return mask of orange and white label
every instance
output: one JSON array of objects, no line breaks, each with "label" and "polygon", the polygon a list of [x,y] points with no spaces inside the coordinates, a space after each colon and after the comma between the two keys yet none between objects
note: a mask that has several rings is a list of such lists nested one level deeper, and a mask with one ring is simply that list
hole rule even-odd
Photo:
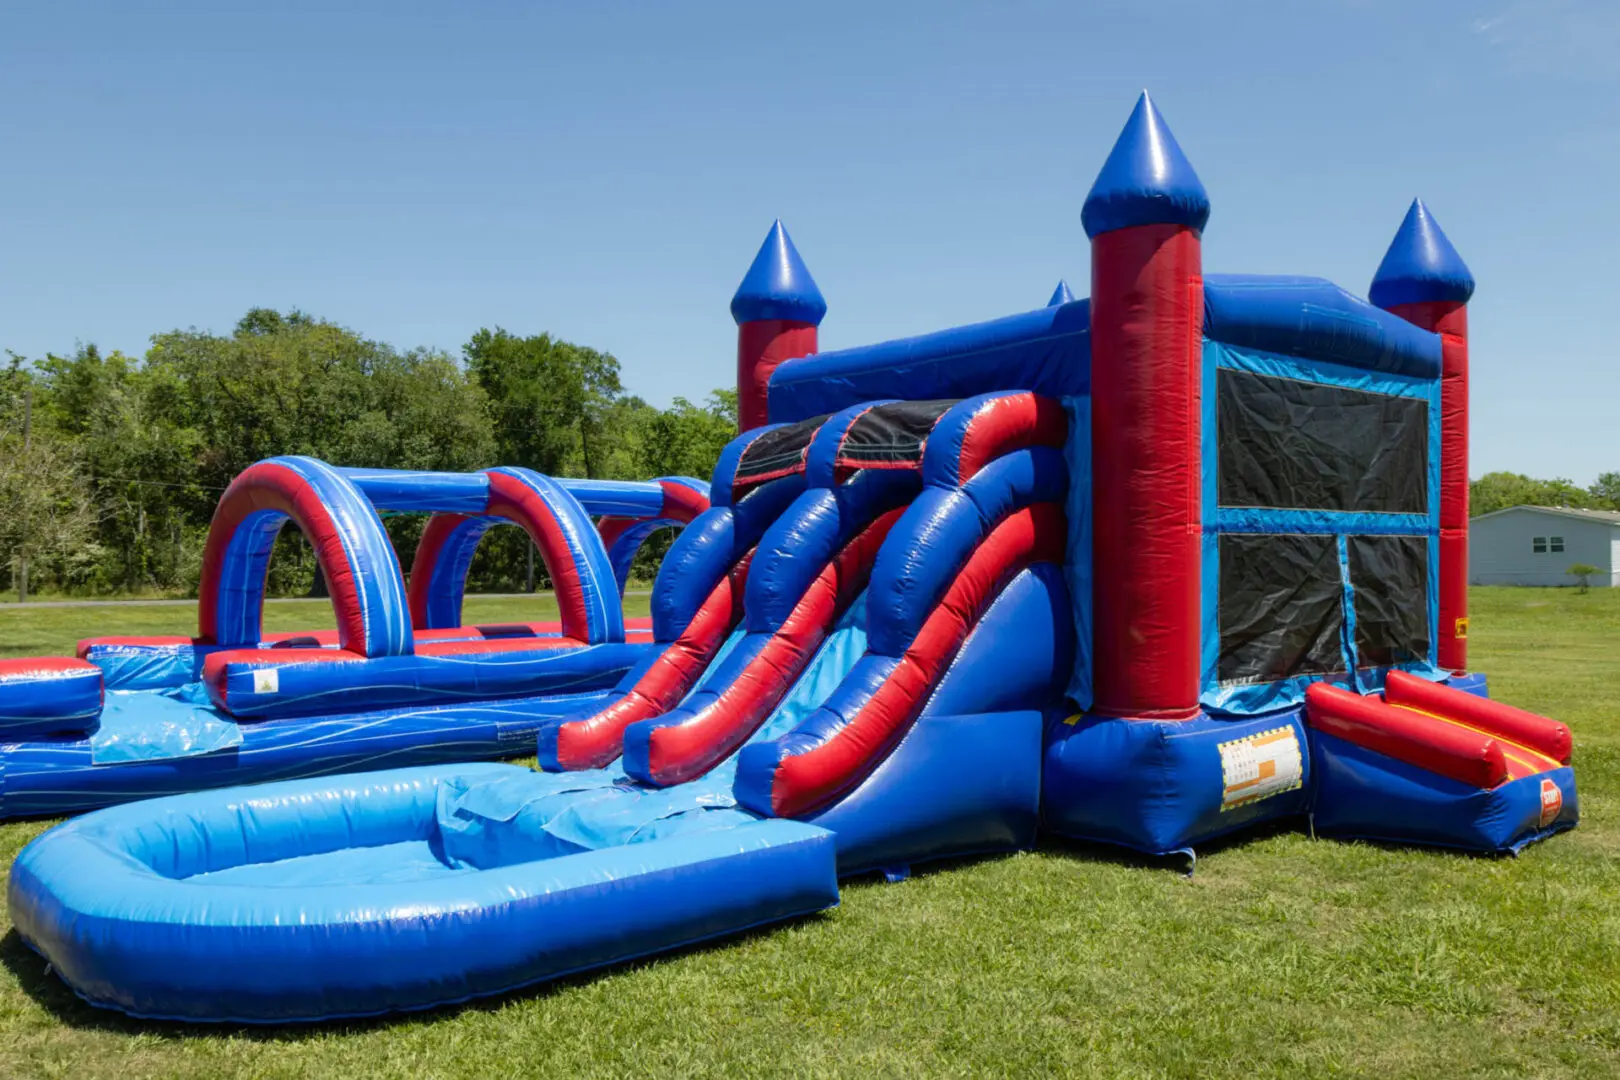
[{"label": "orange and white label", "polygon": [[1563,798],[1561,790],[1557,784],[1549,778],[1542,778],[1540,789],[1541,812],[1540,817],[1540,827],[1546,828],[1556,821],[1561,813],[1563,806]]},{"label": "orange and white label", "polygon": [[1302,787],[1303,757],[1297,733],[1292,727],[1281,727],[1219,744],[1223,783],[1222,811]]}]

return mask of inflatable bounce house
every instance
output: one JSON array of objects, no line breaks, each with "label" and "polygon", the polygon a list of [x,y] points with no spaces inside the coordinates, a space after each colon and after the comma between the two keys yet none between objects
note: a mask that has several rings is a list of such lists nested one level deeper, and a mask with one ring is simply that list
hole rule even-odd
[{"label": "inflatable bounce house", "polygon": [[[779,222],[735,295],[741,435],[724,451],[710,484],[589,485],[506,468],[469,476],[372,473],[283,458],[250,468],[223,497],[210,539],[197,638],[87,641],[79,660],[8,663],[0,703],[16,742],[0,748],[0,805],[8,815],[58,813],[147,795],[301,774],[306,778],[176,795],[101,810],[52,829],[18,856],[9,885],[18,931],[86,1001],[144,1017],[272,1022],[366,1015],[465,1000],[821,909],[837,902],[839,877],[876,870],[898,879],[919,860],[1030,847],[1039,829],[1161,857],[1272,819],[1309,816],[1317,833],[1502,853],[1576,823],[1568,729],[1486,697],[1483,676],[1466,671],[1467,269],[1421,203],[1413,204],[1364,301],[1319,278],[1204,275],[1199,247],[1210,204],[1194,171],[1144,94],[1084,204],[1092,294],[990,322],[819,355],[816,332],[827,306]],[[481,533],[499,518],[523,524],[539,546],[562,601],[560,626],[463,627],[459,611],[466,566]],[[316,541],[340,617],[337,634],[268,638],[258,631],[266,557],[276,529],[290,517]],[[650,626],[625,629],[617,595],[635,543],[666,523],[684,524],[653,586]],[[434,513],[405,585],[376,509]],[[449,761],[534,752],[541,769]]]}]

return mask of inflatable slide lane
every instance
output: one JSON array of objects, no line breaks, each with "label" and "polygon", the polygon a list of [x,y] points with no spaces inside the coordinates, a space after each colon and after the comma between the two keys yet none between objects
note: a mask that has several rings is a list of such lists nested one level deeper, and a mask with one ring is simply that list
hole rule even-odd
[{"label": "inflatable slide lane", "polygon": [[[23,856],[12,876],[11,909],[22,933],[88,1001],[143,1016],[271,1022],[412,1009],[479,996],[833,905],[837,876],[877,867],[896,873],[918,859],[1031,845],[1038,812],[1041,728],[1058,709],[1074,646],[1061,565],[1064,537],[1063,410],[1028,393],[976,399],[867,406],[817,420],[791,462],[740,499],[722,488],[760,463],[735,452],[722,479],[712,534],[700,522],[679,541],[673,578],[705,568],[685,601],[741,593],[743,610],[675,707],[623,725],[621,760],[601,768],[545,773],[488,765],[421,768],[174,797],[92,814],[60,828]],[[802,487],[768,528],[736,531],[737,513],[774,482]],[[659,599],[673,604],[683,594],[660,577]],[[699,535],[725,538],[705,560]],[[157,904],[168,914],[156,923],[136,925]],[[104,888],[115,869],[126,904]]]},{"label": "inflatable slide lane", "polygon": [[1578,823],[1578,804],[1571,761],[1572,737],[1565,725],[1499,702],[1399,671],[1390,672],[1382,695],[1363,696],[1320,682],[1308,688],[1306,705],[1316,782],[1313,817],[1320,833],[1497,852],[1512,851]]},{"label": "inflatable slide lane", "polygon": [[[277,458],[244,470],[220,499],[205,548],[196,638],[96,638],[81,643],[78,659],[10,661],[0,675],[0,732],[13,741],[0,747],[0,818],[72,812],[143,796],[357,769],[531,753],[535,728],[544,720],[594,707],[653,648],[650,631],[626,630],[616,570],[591,516],[614,522],[683,524],[707,507],[700,483],[559,482],[519,468],[460,474],[338,469],[310,458]],[[480,537],[500,521],[520,526],[534,539],[555,588],[561,622],[463,627],[461,609],[467,569]],[[266,569],[276,535],[291,520],[311,539],[330,590],[339,627],[324,633],[265,635],[261,629]],[[431,513],[408,589],[378,511]],[[641,538],[616,525],[618,556],[627,567]]]}]

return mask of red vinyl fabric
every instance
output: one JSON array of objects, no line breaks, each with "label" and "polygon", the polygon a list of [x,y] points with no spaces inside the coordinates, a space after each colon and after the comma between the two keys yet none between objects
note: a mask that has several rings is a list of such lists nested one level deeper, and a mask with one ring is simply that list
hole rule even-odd
[{"label": "red vinyl fabric", "polygon": [[817,353],[818,333],[816,325],[804,322],[768,319],[741,323],[738,328],[737,373],[739,432],[745,432],[768,423],[768,390],[771,374],[784,361]]},{"label": "red vinyl fabric", "polygon": [[1181,225],[1142,225],[1105,233],[1092,240],[1092,342],[1093,536],[1095,713],[1115,717],[1176,720],[1198,716],[1201,509],[1200,380],[1203,314],[1200,234]]},{"label": "red vinyl fabric", "polygon": [[771,810],[777,817],[805,816],[852,789],[895,746],[928,700],[928,695],[1002,587],[1024,569],[1039,562],[1062,562],[1066,528],[1062,508],[1054,504],[1043,503],[1012,513],[994,529],[968,560],[885,680],[836,734],[812,749],[785,757],[777,764],[770,788]]},{"label": "red vinyl fabric", "polygon": [[1306,693],[1308,724],[1315,729],[1427,770],[1482,789],[1496,788],[1510,777],[1503,745],[1493,735],[1454,724],[1409,709],[1395,707],[1376,697],[1366,697],[1323,683],[1310,684]]},{"label": "red vinyl fabric", "polygon": [[1401,671],[1391,671],[1387,677],[1384,697],[1388,703],[1457,722],[1503,738],[1562,764],[1571,763],[1573,745],[1571,730],[1564,724],[1510,705],[1450,688]]},{"label": "red vinyl fabric", "polygon": [[818,575],[760,651],[714,700],[678,722],[654,729],[650,735],[647,759],[647,781],[663,786],[686,782],[702,775],[733,753],[768,717],[820,647],[830,629],[865,588],[882,542],[905,509],[898,507],[877,518],[844,546]]},{"label": "red vinyl fabric", "polygon": [[1469,480],[1468,471],[1469,446],[1468,335],[1466,303],[1452,301],[1435,301],[1393,306],[1391,312],[1420,327],[1439,333],[1442,339],[1440,494],[1437,659],[1439,666],[1455,671],[1467,670]]},{"label": "red vinyl fabric", "polygon": [[677,707],[742,618],[744,593],[753,552],[749,553],[712,589],[676,641],[669,645],[628,691],[611,705],[585,718],[558,725],[554,767],[575,770],[605,767],[621,755],[624,729],[634,722],[661,715]]}]

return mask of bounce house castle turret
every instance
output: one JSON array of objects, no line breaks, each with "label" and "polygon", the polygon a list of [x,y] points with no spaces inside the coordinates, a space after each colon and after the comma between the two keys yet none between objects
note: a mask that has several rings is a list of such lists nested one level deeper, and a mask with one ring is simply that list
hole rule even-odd
[{"label": "bounce house castle turret", "polygon": [[1476,285],[1471,273],[1420,198],[1413,203],[1379,267],[1369,291],[1370,302],[1442,337],[1442,367],[1440,383],[1440,485],[1438,603],[1438,665],[1454,671],[1464,671],[1467,664],[1467,598],[1469,491],[1468,468],[1468,338],[1466,307]]},{"label": "bounce house castle turret", "polygon": [[779,218],[773,225],[729,306],[738,327],[737,375],[739,432],[745,432],[767,423],[767,393],[772,373],[783,361],[817,353],[817,329],[827,310],[826,303]]},{"label": "bounce house castle turret", "polygon": [[1075,298],[1065,279],[1060,279],[1046,306],[1051,307],[1059,306],[1073,302]]},{"label": "bounce house castle turret", "polygon": [[1091,240],[1092,430],[1094,522],[1095,711],[1105,716],[1183,720],[1199,712],[1200,494],[1200,357],[1203,311],[1201,232],[1211,210],[1204,187],[1144,91],[1084,203],[1082,221]]}]

